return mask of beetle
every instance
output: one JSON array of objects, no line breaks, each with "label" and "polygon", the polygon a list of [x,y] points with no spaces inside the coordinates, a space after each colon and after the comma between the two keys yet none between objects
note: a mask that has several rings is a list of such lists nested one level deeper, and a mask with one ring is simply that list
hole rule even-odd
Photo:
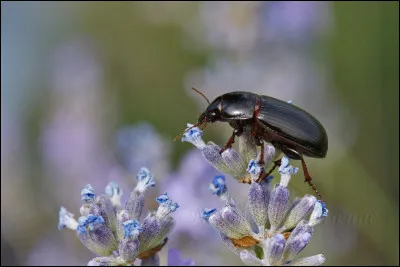
[{"label": "beetle", "polygon": [[[259,164],[263,164],[264,141],[270,143],[276,148],[280,150],[289,158],[295,160],[301,160],[305,180],[319,197],[322,201],[322,196],[311,181],[312,179],[308,172],[303,156],[315,158],[325,158],[328,150],[328,138],[325,129],[322,125],[316,118],[306,111],[296,106],[289,103],[270,96],[260,95],[254,93],[241,91],[231,92],[221,95],[211,102],[201,92],[194,88],[192,89],[204,97],[208,103],[206,110],[200,115],[197,123],[190,128],[200,126],[203,130],[208,123],[221,122],[227,122],[234,129],[232,134],[225,146],[221,149],[220,153],[233,145],[236,136],[240,136],[246,128],[251,128],[251,134],[255,139],[258,146],[261,146],[261,155]],[[261,175],[257,182],[259,182],[269,176],[276,167],[280,165],[280,160],[276,160],[272,169],[267,173]]]}]

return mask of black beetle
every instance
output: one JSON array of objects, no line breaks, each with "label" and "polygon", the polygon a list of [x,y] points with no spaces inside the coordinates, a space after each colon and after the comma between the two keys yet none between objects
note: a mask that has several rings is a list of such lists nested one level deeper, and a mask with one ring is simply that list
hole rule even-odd
[{"label": "black beetle", "polygon": [[[232,135],[220,152],[231,146],[234,141],[235,136],[240,136],[246,127],[251,127],[251,133],[255,138],[263,153],[264,141],[269,142],[284,153],[289,158],[296,160],[301,160],[306,183],[307,181],[319,197],[323,198],[312,183],[303,156],[318,158],[325,158],[328,150],[328,140],[326,132],[321,123],[309,113],[298,107],[287,102],[268,96],[260,95],[249,92],[232,92],[224,94],[218,97],[211,103],[201,92],[194,88],[191,88],[205,98],[209,104],[207,108],[200,116],[197,123],[193,127],[200,126],[205,129],[206,124],[219,121],[224,122],[228,122],[234,130]],[[278,159],[270,171],[259,177],[258,182],[265,178],[281,163]]]}]

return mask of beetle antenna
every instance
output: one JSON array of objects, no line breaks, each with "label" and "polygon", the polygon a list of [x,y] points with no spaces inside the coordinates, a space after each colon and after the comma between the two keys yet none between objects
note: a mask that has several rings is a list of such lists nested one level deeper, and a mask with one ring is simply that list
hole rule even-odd
[{"label": "beetle antenna", "polygon": [[187,129],[183,132],[174,137],[173,142],[176,142],[177,139],[185,133],[191,129],[200,125],[201,130],[205,128],[207,124],[208,123],[204,120],[200,122],[198,122]]},{"label": "beetle antenna", "polygon": [[204,94],[197,89],[193,87],[191,89],[198,93],[199,94],[206,100],[209,105],[210,103],[210,102]]}]

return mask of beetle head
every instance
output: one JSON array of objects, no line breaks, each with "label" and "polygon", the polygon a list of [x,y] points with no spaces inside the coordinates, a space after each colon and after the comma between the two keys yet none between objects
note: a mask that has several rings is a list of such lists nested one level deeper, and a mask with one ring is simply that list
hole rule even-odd
[{"label": "beetle head", "polygon": [[211,123],[221,118],[221,98],[219,97],[214,100],[210,105],[210,103],[206,96],[198,90],[192,87],[192,90],[196,91],[199,94],[206,100],[209,105],[206,110],[201,114],[197,123],[186,129],[183,133],[179,134],[173,139],[174,141],[175,142],[179,136],[180,136],[189,130],[193,128],[198,126],[202,129],[206,128],[207,123]]},{"label": "beetle head", "polygon": [[212,123],[220,119],[221,117],[221,98],[219,97],[214,100],[200,116],[198,120],[198,122],[208,122]]}]

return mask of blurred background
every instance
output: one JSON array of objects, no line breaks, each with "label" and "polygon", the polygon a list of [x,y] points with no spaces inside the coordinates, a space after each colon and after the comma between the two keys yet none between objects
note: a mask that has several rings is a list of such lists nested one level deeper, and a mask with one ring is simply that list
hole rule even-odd
[{"label": "blurred background", "polygon": [[[160,254],[161,264],[166,265],[167,248],[180,248],[184,258],[193,258],[197,265],[242,265],[241,261],[225,247],[214,230],[200,219],[201,209],[220,206],[220,201],[208,192],[208,184],[218,172],[205,162],[198,150],[188,143],[172,142],[174,136],[186,128],[186,123],[195,122],[206,106],[205,100],[189,89],[193,86],[199,89],[210,99],[231,91],[250,91],[294,102],[317,117],[326,128],[329,138],[329,150],[326,160],[306,158],[312,177],[327,201],[330,216],[317,228],[311,243],[301,255],[326,254],[326,265],[399,265],[399,129],[399,2],[268,2],[1,2],[1,265],[85,265],[94,255],[82,245],[73,232],[67,230],[57,231],[58,211],[61,205],[78,216],[80,204],[80,190],[89,182],[100,194],[110,180],[118,181],[125,193],[124,201],[135,184],[135,175],[141,166],[147,166],[154,174],[158,185],[147,192],[146,207],[154,210],[157,206],[154,198],[166,191],[182,207],[172,215],[177,219],[177,225],[165,249]],[[205,130],[204,140],[223,145],[232,132],[225,124],[214,124]],[[299,174],[291,181],[291,190],[299,196],[312,192]],[[227,178],[229,187],[238,200],[246,202],[247,187]]]}]

